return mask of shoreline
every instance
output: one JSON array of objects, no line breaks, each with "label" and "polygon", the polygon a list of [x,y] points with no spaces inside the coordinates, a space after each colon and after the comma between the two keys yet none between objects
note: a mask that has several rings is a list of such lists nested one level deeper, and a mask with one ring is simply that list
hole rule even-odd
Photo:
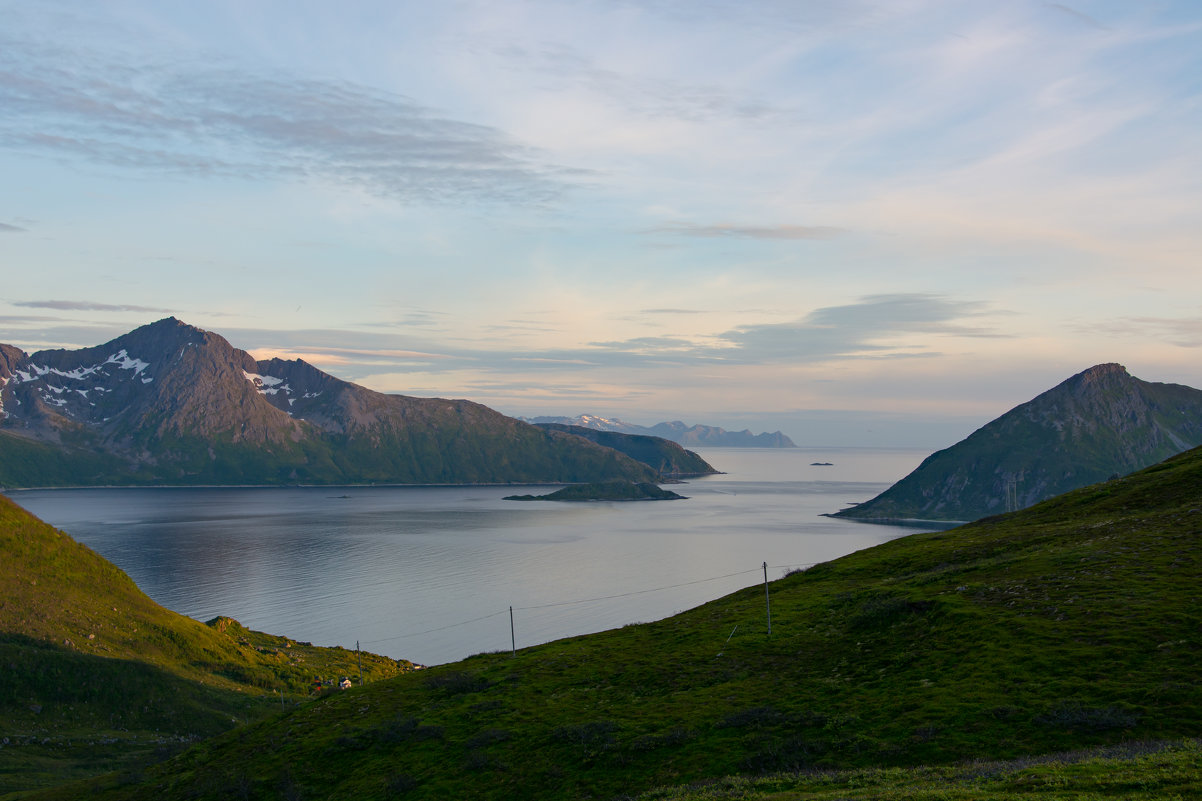
[{"label": "shoreline", "polygon": [[973,521],[953,520],[940,520],[913,518],[867,517],[857,517],[835,513],[824,513],[819,516],[840,520],[877,525],[885,525],[920,528],[935,528],[939,530],[945,530],[965,525]]},{"label": "shoreline", "polygon": [[[14,487],[0,487],[0,494],[8,494],[12,492],[102,489],[314,489],[387,488],[424,488],[544,486],[569,487],[592,482],[533,481],[525,482],[419,483],[354,483],[332,484],[123,484]],[[651,483],[663,484],[688,483],[681,479],[706,477],[713,475],[726,475],[721,470],[710,473],[674,474],[663,481]]]}]

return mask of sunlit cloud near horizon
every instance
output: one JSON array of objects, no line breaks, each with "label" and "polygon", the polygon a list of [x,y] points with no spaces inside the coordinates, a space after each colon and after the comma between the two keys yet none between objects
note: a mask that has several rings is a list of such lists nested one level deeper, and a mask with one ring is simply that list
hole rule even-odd
[{"label": "sunlit cloud near horizon", "polygon": [[813,3],[640,0],[562,4],[536,0],[322,4],[0,3],[0,261],[4,266],[0,340],[28,350],[94,345],[167,315],[218,333],[259,358],[296,358],[381,391],[469,398],[517,415],[597,413],[646,424],[668,419],[784,432],[804,443],[940,447],[1094,363],[1121,362],[1138,378],[1202,386],[1202,54],[1202,6],[1189,2],[976,3],[961,0]]}]

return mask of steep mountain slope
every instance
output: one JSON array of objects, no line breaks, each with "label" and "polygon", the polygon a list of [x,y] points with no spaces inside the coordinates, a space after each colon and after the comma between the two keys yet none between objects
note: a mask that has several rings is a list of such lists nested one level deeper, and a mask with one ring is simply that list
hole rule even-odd
[{"label": "steep mountain slope", "polygon": [[649,468],[611,450],[571,436],[541,430],[469,401],[419,398],[380,394],[330,376],[301,361],[255,360],[220,337],[168,317],[100,346],[75,351],[53,350],[26,355],[6,345],[0,355],[0,486],[131,483],[203,484],[208,483],[507,483],[591,481],[617,478],[652,482],[656,477]]},{"label": "steep mountain slope", "polygon": [[687,447],[742,447],[789,448],[796,447],[792,440],[781,432],[753,434],[750,430],[731,432],[719,427],[700,425],[688,425],[680,421],[662,422],[649,427],[630,423],[614,418],[608,418],[591,415],[580,415],[575,417],[549,416],[519,419],[539,425],[552,424],[576,426],[601,431],[660,437]]},{"label": "steep mountain slope", "polygon": [[[292,699],[305,698],[314,676],[358,675],[356,653],[340,649],[322,648],[248,630],[228,618],[203,624],[159,606],[138,589],[124,572],[79,543],[30,515],[0,495],[0,550],[4,555],[4,569],[0,573],[0,663],[6,667],[0,690],[0,728],[6,737],[0,793],[62,781],[64,776],[101,772],[144,759],[156,749],[225,731],[235,723],[281,709],[280,692]],[[364,653],[362,662],[367,679],[382,679],[412,668],[411,664]],[[97,754],[97,740],[107,741]]]},{"label": "steep mountain slope", "polygon": [[598,444],[618,451],[649,466],[663,478],[678,478],[714,474],[718,472],[700,456],[669,440],[660,437],[619,433],[572,425],[549,423],[538,423],[539,428],[576,435]]},{"label": "steep mountain slope", "polygon": [[1015,508],[1022,508],[1055,495],[1117,475],[1124,475],[1202,443],[1202,391],[1181,385],[1145,382],[1131,376],[1120,364],[1102,364],[1086,370],[982,427],[964,440],[927,458],[914,471],[873,500],[839,511],[836,516],[861,519],[973,520]]},{"label": "steep mountain slope", "polygon": [[[248,798],[292,797],[541,799],[630,797],[658,786],[783,770],[822,782],[823,770],[871,766],[885,783],[889,766],[946,765],[1009,759],[1135,741],[1196,737],[1202,730],[1202,608],[1197,599],[1202,580],[1202,450],[1195,450],[1128,477],[1082,489],[1028,509],[951,530],[905,537],[772,581],[770,632],[761,584],[667,619],[506,653],[493,653],[382,682],[299,709],[279,720],[211,740],[132,781],[113,778],[55,795],[109,799],[218,799],[240,787]],[[1058,798],[1087,798],[1060,785]]]}]

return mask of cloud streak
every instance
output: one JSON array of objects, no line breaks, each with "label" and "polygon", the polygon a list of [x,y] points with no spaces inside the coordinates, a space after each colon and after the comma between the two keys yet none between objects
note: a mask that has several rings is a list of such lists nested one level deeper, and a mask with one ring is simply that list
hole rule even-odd
[{"label": "cloud streak", "polygon": [[303,79],[286,75],[259,76],[228,68],[177,63],[146,64],[85,50],[67,51],[0,37],[0,146],[129,168],[188,175],[327,182],[406,202],[461,203],[475,201],[538,204],[557,200],[580,174],[557,166],[495,128],[447,118],[408,98],[344,82]]},{"label": "cloud streak", "polygon": [[444,341],[348,331],[274,331],[246,330],[229,332],[232,342],[247,342],[257,352],[270,350],[285,359],[287,352],[337,355],[340,364],[347,364],[351,381],[390,365],[399,370],[439,373],[463,371],[492,374],[545,373],[559,371],[584,372],[607,369],[656,371],[667,367],[767,366],[785,364],[817,364],[842,360],[919,358],[938,355],[930,346],[931,337],[995,337],[1002,336],[978,321],[1000,313],[981,302],[954,300],[931,294],[914,293],[870,296],[851,304],[820,308],[790,323],[745,325],[723,332],[699,336],[669,335],[589,343],[575,347],[539,349],[508,349],[495,344],[453,346]]},{"label": "cloud streak", "polygon": [[982,302],[949,300],[937,295],[915,293],[869,296],[854,304],[820,308],[798,320],[786,323],[743,326],[720,335],[741,358],[751,357],[754,363],[784,362],[811,363],[839,359],[874,358],[911,358],[936,354],[921,340],[932,335],[949,336],[994,337],[999,335],[988,328],[958,324],[961,319],[979,317],[989,312]]},{"label": "cloud streak", "polygon": [[10,233],[25,232],[27,229],[17,226],[0,222],[0,233]]},{"label": "cloud streak", "polygon": [[1157,337],[1177,347],[1186,348],[1202,348],[1202,316],[1169,318],[1165,317],[1133,317],[1121,319],[1101,326],[1089,326],[1088,332],[1104,331],[1116,337]]},{"label": "cloud streak", "polygon": [[647,229],[642,233],[653,234],[667,234],[703,238],[757,239],[771,240],[820,240],[834,238],[843,232],[840,228],[824,226],[785,225],[765,226],[723,224],[668,223]]},{"label": "cloud streak", "polygon": [[110,304],[86,301],[52,300],[40,300],[36,301],[21,301],[11,302],[15,306],[29,308],[42,308],[63,311],[87,311],[120,312],[158,313],[172,314],[174,310],[158,307],[153,307],[125,304]]},{"label": "cloud streak", "polygon": [[671,118],[693,122],[735,119],[749,121],[782,120],[792,118],[796,112],[716,86],[649,78],[600,67],[576,50],[562,45],[532,48],[517,44],[493,48],[493,53],[512,66],[535,73],[560,88],[582,89],[632,114],[652,118]]}]

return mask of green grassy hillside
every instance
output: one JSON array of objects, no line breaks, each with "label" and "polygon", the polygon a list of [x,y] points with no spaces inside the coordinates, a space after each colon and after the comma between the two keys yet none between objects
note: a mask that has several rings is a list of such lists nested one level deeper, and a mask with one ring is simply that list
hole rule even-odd
[{"label": "green grassy hillside", "polygon": [[[94,774],[121,765],[131,765],[280,709],[307,697],[313,677],[359,676],[355,652],[321,647],[248,630],[226,617],[206,625],[163,608],[144,595],[122,571],[71,538],[36,519],[0,495],[0,547],[5,566],[0,573],[0,665],[5,668],[0,693],[0,794],[61,782],[66,777]],[[388,678],[412,666],[372,654],[363,654],[363,671],[368,681]]]},{"label": "green grassy hillside", "polygon": [[[967,760],[996,761],[1131,742],[1195,737],[1202,729],[1202,564],[1202,452],[1193,451],[1140,473],[1072,493],[1016,514],[988,519],[954,530],[906,537],[772,582],[771,634],[766,623],[764,588],[757,585],[668,619],[508,653],[487,654],[337,695],[208,741],[133,780],[116,776],[46,796],[126,799],[225,798],[626,798],[661,787],[764,774],[949,765]],[[921,772],[898,772],[917,794],[854,794],[835,789],[828,797],[953,798],[920,788]],[[1198,752],[1194,746],[1171,768],[1196,787]],[[1131,768],[1153,783],[1157,767]],[[783,788],[774,798],[807,797]],[[725,797],[703,790],[685,798]]]},{"label": "green grassy hillside", "polygon": [[655,790],[638,796],[637,801],[884,801],[1098,801],[1105,798],[1126,801],[1188,801],[1202,797],[1202,742],[1195,740],[1167,742],[1132,743],[1084,752],[1076,751],[1008,761],[979,760],[958,765],[911,768],[873,768],[838,771],[780,773],[761,777],[730,777],[697,785]]}]

